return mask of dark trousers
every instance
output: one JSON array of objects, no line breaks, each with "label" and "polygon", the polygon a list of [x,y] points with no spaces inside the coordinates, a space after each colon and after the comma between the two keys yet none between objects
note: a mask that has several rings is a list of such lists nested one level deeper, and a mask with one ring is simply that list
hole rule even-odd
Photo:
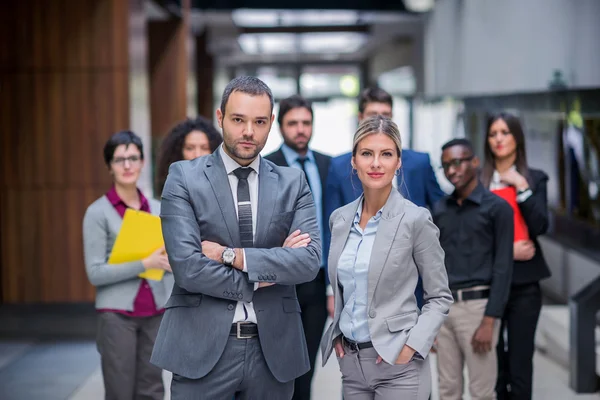
[{"label": "dark trousers", "polygon": [[306,340],[311,368],[308,372],[295,380],[294,400],[309,400],[311,397],[311,384],[315,366],[315,362],[327,317],[326,300],[326,285],[324,269],[322,268],[314,280],[303,284],[297,285],[296,289],[301,309],[301,317]]},{"label": "dark trousers", "polygon": [[171,400],[229,400],[233,399],[240,400],[289,400],[292,396],[294,381],[280,382],[274,377],[266,363],[258,337],[247,339],[238,339],[234,336],[229,336],[226,347],[215,367],[205,376],[199,379],[191,379],[175,374],[171,383]]},{"label": "dark trousers", "polygon": [[164,400],[164,389],[161,369],[151,364],[150,359],[154,344],[161,321],[163,315],[135,318],[112,312],[103,312],[99,314],[98,323],[97,347],[100,354],[106,400]]},{"label": "dark trousers", "polygon": [[498,358],[498,378],[496,390],[499,400],[528,400],[532,398],[533,358],[535,349],[534,342],[535,334],[542,304],[542,297],[539,283],[513,286],[511,290],[503,318],[497,350]]}]

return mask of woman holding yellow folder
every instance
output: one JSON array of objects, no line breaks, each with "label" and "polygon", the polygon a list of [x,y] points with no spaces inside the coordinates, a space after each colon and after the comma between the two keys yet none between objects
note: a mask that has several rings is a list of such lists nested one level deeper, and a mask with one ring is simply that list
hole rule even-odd
[{"label": "woman holding yellow folder", "polygon": [[[104,146],[104,159],[114,183],[107,193],[88,206],[83,223],[84,254],[86,270],[89,280],[96,288],[96,308],[99,314],[97,345],[101,358],[106,399],[128,399],[139,398],[163,400],[164,392],[161,369],[152,365],[149,361],[166,302],[173,286],[173,279],[167,256],[163,247],[142,260],[118,264],[109,264],[108,260],[122,223],[122,219],[127,208],[159,215],[160,203],[153,199],[146,198],[136,186],[144,163],[143,145],[140,138],[131,131],[122,131],[113,135]],[[138,275],[150,269],[160,269],[166,271],[161,281],[141,279]]]}]

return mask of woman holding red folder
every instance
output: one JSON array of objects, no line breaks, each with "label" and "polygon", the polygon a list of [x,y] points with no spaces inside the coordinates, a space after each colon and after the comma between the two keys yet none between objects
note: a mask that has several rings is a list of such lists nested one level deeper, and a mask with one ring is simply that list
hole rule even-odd
[{"label": "woman holding red folder", "polygon": [[542,171],[530,168],[527,164],[524,133],[519,118],[507,113],[500,113],[490,117],[487,126],[487,138],[485,146],[485,159],[481,178],[484,185],[508,202],[513,207],[515,220],[514,261],[513,278],[511,291],[502,322],[502,327],[497,349],[499,366],[497,388],[498,399],[531,399],[532,393],[534,342],[535,333],[542,305],[542,297],[539,281],[551,275],[536,237],[546,233],[548,226],[547,187],[548,176]]},{"label": "woman holding red folder", "polygon": [[130,208],[158,215],[160,208],[160,202],[145,197],[136,185],[145,162],[141,139],[131,131],[122,131],[113,135],[106,143],[104,149],[104,159],[113,181],[112,188],[88,207],[83,220],[83,233],[85,265],[89,281],[96,289],[95,305],[98,312],[97,347],[100,354],[106,400],[147,399],[162,400],[164,396],[162,370],[150,363],[150,358],[166,302],[172,290],[173,278],[171,273],[166,273],[161,281],[153,281],[139,278],[139,274],[148,269],[161,269],[170,272],[169,262],[163,248],[142,260],[118,264],[108,264],[108,260],[120,229],[125,211]]}]

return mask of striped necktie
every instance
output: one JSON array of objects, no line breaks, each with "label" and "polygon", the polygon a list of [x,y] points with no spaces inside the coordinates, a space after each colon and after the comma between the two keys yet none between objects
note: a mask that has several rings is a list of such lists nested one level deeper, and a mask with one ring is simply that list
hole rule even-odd
[{"label": "striped necktie", "polygon": [[251,168],[239,168],[233,171],[233,172],[238,179],[237,196],[238,218],[239,230],[242,248],[250,248],[254,246],[253,235],[252,212],[249,189],[248,177],[252,170]]}]

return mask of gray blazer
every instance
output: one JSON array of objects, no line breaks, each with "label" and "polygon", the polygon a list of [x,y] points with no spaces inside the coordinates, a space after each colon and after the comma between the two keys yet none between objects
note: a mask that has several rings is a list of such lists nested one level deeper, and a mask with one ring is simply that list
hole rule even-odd
[{"label": "gray blazer", "polygon": [[[436,336],[448,313],[453,300],[449,287],[444,261],[444,253],[439,242],[439,231],[432,221],[429,211],[404,199],[398,191],[393,189],[383,209],[369,265],[367,305],[371,340],[376,351],[387,363],[394,364],[405,343],[413,348],[423,357],[427,357]],[[330,280],[334,291],[335,307],[333,322],[324,334],[321,346],[324,366],[332,351],[334,340],[342,334],[338,324],[343,307],[342,289],[338,283],[337,276],[338,262],[349,234],[355,215],[363,196],[353,202],[334,211],[330,219],[332,237],[328,263]],[[420,273],[423,281],[425,303],[419,313],[414,293]]]},{"label": "gray blazer", "polygon": [[[112,265],[107,264],[113,246],[122,224],[122,218],[106,196],[102,196],[89,206],[84,216],[83,223],[84,256],[87,275],[90,283],[96,287],[96,309],[112,309],[133,311],[133,304],[139,289],[141,279],[136,276],[145,270],[141,261]],[[161,281],[148,280],[157,308],[163,308],[170,294],[173,284],[173,277],[171,273],[166,273]],[[160,203],[153,199],[148,199],[152,214],[157,215],[160,211]]]},{"label": "gray blazer", "polygon": [[[210,155],[172,164],[162,194],[162,227],[168,255],[175,279],[175,285],[159,330],[151,360],[155,365],[190,379],[198,379],[208,374],[223,354],[232,324],[237,301],[253,302],[263,354],[274,377],[281,382],[287,382],[309,371],[309,360],[300,315],[300,309],[294,285],[313,280],[319,271],[321,250],[315,205],[308,185],[299,169],[278,166],[264,159],[260,161],[257,223],[254,248],[245,248],[248,272],[243,272],[210,260],[202,254],[201,241],[207,240],[235,248],[242,247],[234,203],[224,164],[218,151]],[[296,229],[310,234],[312,241],[306,248],[281,248],[286,237]],[[272,282],[276,285],[254,290],[254,282]]]}]

